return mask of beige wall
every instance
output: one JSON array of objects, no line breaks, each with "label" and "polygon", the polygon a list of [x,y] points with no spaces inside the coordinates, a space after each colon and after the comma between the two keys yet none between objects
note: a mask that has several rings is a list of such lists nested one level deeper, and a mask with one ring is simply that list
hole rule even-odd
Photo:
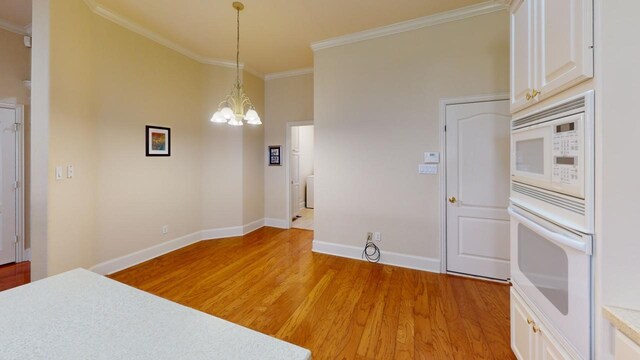
[{"label": "beige wall", "polygon": [[[24,184],[30,184],[30,95],[28,89],[24,86],[23,80],[31,80],[31,50],[23,45],[23,35],[17,34],[0,28],[0,49],[2,49],[0,56],[0,102],[23,104],[25,109],[24,123],[25,175]],[[25,248],[29,248],[29,217],[30,187],[26,185],[25,190],[25,203],[26,207],[25,216]]]},{"label": "beige wall", "polygon": [[[46,243],[49,275],[80,266],[88,267],[202,230],[237,226],[263,218],[263,159],[262,128],[234,128],[227,125],[218,126],[208,121],[218,104],[230,90],[235,76],[235,69],[201,64],[93,14],[82,0],[51,2],[51,77],[48,189],[48,232]],[[145,124],[171,127],[171,157],[145,157]],[[247,89],[260,113],[264,112],[264,84],[260,79],[247,75]],[[71,179],[55,180],[54,168],[74,164],[76,175]],[[162,225],[169,225],[169,233],[162,236]]]},{"label": "beige wall", "polygon": [[[243,127],[243,175],[242,179],[243,185],[243,224],[247,224],[264,218],[264,155],[266,151],[264,147],[264,126],[258,126],[245,124]],[[265,118],[265,86],[263,80],[245,71],[243,78],[244,88],[261,118]]]},{"label": "beige wall", "polygon": [[[266,93],[266,115],[263,121],[264,125],[265,147],[271,145],[281,145],[284,152],[286,136],[286,124],[289,122],[313,120],[314,113],[313,74],[307,74],[298,76],[268,80],[265,85]],[[286,222],[287,207],[286,192],[287,187],[286,180],[285,166],[268,166],[266,155],[264,155],[265,179],[265,218],[280,220]],[[287,161],[285,156],[282,161]]]},{"label": "beige wall", "polygon": [[363,247],[368,230],[382,232],[381,250],[434,259],[440,258],[439,176],[418,175],[417,168],[425,151],[441,151],[439,120],[439,100],[447,98],[507,92],[509,61],[508,46],[509,26],[507,12],[503,11],[390,36],[322,50],[315,53],[315,156],[316,190],[315,239],[324,242]]}]

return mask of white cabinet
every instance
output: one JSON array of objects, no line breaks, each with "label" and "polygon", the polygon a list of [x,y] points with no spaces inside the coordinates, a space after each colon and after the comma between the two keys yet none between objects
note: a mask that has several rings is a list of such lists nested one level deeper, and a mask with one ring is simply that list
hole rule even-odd
[{"label": "white cabinet", "polygon": [[640,346],[634,342],[621,332],[616,329],[615,340],[615,360],[635,360],[640,359]]},{"label": "white cabinet", "polygon": [[510,42],[511,60],[511,112],[518,111],[536,102],[552,96],[593,76],[593,0],[516,0],[512,2],[510,14],[511,26]]},{"label": "white cabinet", "polygon": [[527,305],[517,293],[515,289],[511,287],[511,347],[516,357],[520,360],[562,360],[571,358],[553,338],[548,330],[534,314]]}]

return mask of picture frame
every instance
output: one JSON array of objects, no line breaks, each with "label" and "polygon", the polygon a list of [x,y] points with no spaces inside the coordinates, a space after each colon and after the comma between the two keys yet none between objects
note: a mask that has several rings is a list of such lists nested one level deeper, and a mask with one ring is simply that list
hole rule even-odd
[{"label": "picture frame", "polygon": [[150,125],[145,126],[145,152],[147,157],[151,157],[164,156],[168,157],[171,153],[171,145],[170,128]]},{"label": "picture frame", "polygon": [[273,146],[269,146],[268,149],[269,166],[281,166],[281,146],[279,145],[275,145]]}]

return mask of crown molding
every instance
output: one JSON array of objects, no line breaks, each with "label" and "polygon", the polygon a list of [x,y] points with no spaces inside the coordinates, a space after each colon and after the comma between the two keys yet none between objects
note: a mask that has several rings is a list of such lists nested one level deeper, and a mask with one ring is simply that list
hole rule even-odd
[{"label": "crown molding", "polygon": [[31,32],[31,25],[24,27],[12,23],[5,20],[0,19],[0,28],[17,34],[25,36],[29,36]]},{"label": "crown molding", "polygon": [[[236,68],[236,62],[231,60],[212,58],[207,58],[199,54],[179,45],[157,33],[150,30],[123,16],[112,11],[98,4],[96,0],[84,0],[85,3],[93,13],[121,26],[148,39],[166,47],[202,64],[212,65],[230,68]],[[250,73],[263,79],[263,74],[253,70],[246,69]],[[239,65],[241,70],[245,69],[245,64],[241,63]]]},{"label": "crown molding", "polygon": [[509,7],[505,4],[505,0],[497,0],[495,1],[489,1],[474,5],[440,13],[381,27],[354,33],[312,43],[311,47],[314,52],[320,50],[353,43],[377,38],[396,34],[445,23],[464,19],[507,9]]},{"label": "crown molding", "polygon": [[305,68],[301,69],[298,69],[280,72],[266,74],[264,77],[265,81],[283,78],[311,74],[314,72],[314,68]]}]

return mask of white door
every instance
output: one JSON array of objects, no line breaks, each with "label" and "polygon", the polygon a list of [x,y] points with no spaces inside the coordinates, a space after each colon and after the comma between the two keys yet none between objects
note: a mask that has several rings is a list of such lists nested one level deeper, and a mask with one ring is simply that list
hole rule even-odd
[{"label": "white door", "polygon": [[290,200],[291,218],[293,219],[299,215],[300,184],[299,167],[299,154],[296,152],[292,152],[290,155],[290,194],[291,202]]},{"label": "white door", "polygon": [[536,87],[541,93],[540,99],[548,97],[593,76],[593,49],[592,0],[538,0],[536,28],[537,49],[538,54],[536,58],[538,79]]},{"label": "white door", "polygon": [[516,0],[511,4],[510,20],[511,24],[510,45],[511,59],[510,76],[511,85],[510,88],[511,110],[514,111],[524,107],[531,101],[527,96],[534,87],[535,74],[534,55],[534,39],[532,30],[534,10],[533,5],[533,1],[527,0]]},{"label": "white door", "polygon": [[0,214],[0,265],[16,261],[16,191],[14,185],[17,178],[16,157],[16,134],[14,128],[14,124],[16,121],[16,110],[4,108],[0,107]]},{"label": "white door", "polygon": [[451,105],[446,106],[446,180],[448,202],[447,207],[447,271],[498,279],[506,279],[509,275],[509,260],[510,256],[509,239],[509,216],[507,210],[509,199],[510,116],[508,100]]}]

